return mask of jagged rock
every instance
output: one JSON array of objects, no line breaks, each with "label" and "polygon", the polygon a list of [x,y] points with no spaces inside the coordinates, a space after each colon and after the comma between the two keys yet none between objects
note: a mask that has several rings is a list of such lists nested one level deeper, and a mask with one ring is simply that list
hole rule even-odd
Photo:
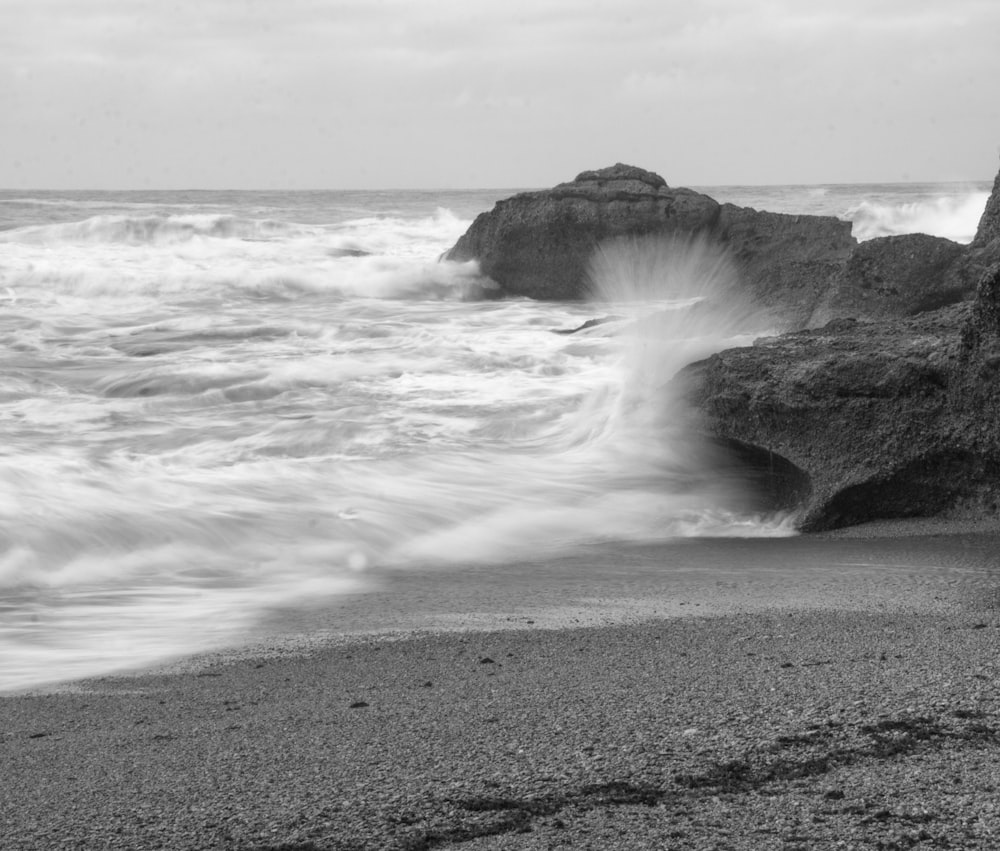
[{"label": "jagged rock", "polygon": [[831,217],[781,214],[723,204],[716,235],[733,255],[746,295],[760,307],[773,310],[787,328],[803,328],[823,295],[837,278],[857,243],[851,234],[851,223]]},{"label": "jagged rock", "polygon": [[[855,250],[839,283],[822,308],[869,314],[913,312],[949,294],[949,287],[974,292],[974,300],[913,316],[873,322],[837,319],[819,328],[756,341],[754,346],[726,351],[685,368],[676,380],[700,416],[707,435],[753,471],[759,488],[772,490],[772,504],[798,507],[798,525],[807,530],[827,529],[874,519],[952,514],[966,517],[997,516],[1000,504],[1000,178],[998,174],[974,243],[965,249],[926,236],[894,237],[863,244]],[[906,282],[898,293],[874,293],[879,298],[896,300],[892,306],[872,302],[872,294],[862,292],[886,281]]]},{"label": "jagged rock", "polygon": [[970,246],[975,249],[980,249],[1000,240],[1000,172],[998,172],[993,185],[992,192],[978,226],[976,235]]},{"label": "jagged rock", "polygon": [[[1000,344],[1000,264],[995,264],[987,270],[979,282],[971,314],[962,330],[963,346],[966,358],[992,358],[992,350]],[[981,391],[992,389],[983,387]]]},{"label": "jagged rock", "polygon": [[663,178],[652,172],[620,163],[610,168],[582,172],[575,180],[547,190],[523,193],[497,203],[493,210],[480,215],[444,258],[457,261],[478,260],[481,273],[496,285],[496,293],[544,299],[578,299],[589,295],[588,265],[597,248],[622,237],[664,236],[681,245],[683,235],[698,235],[723,247],[734,261],[742,297],[772,315],[776,325],[790,330],[821,326],[836,318],[878,319],[910,315],[971,298],[978,278],[989,264],[1000,260],[1000,202],[995,191],[970,250],[950,240],[919,234],[874,239],[859,245],[851,234],[851,224],[833,217],[782,214],[723,204],[692,190],[669,187]]},{"label": "jagged rock", "polygon": [[910,234],[877,238],[859,244],[851,253],[842,270],[822,297],[807,323],[809,327],[819,327],[834,319],[850,317],[876,320],[911,315],[935,309],[967,299],[974,293],[974,282],[953,271],[965,253],[965,247],[948,239],[921,234]]},{"label": "jagged rock", "polygon": [[480,215],[444,258],[456,261],[478,260],[482,274],[496,282],[503,293],[542,299],[578,299],[587,295],[587,265],[596,246],[608,239],[629,235],[699,233],[716,224],[720,206],[709,197],[687,189],[671,189],[659,175],[620,163],[611,168],[582,172],[573,182],[561,184],[550,190],[522,193],[498,202],[492,211]]},{"label": "jagged rock", "polygon": [[601,317],[588,320],[576,327],[569,329],[553,329],[553,333],[563,335],[571,335],[595,327],[609,323],[623,320],[624,317],[616,315]]},{"label": "jagged rock", "polygon": [[966,517],[996,512],[1000,496],[1000,269],[997,265],[981,278],[974,304],[960,304],[911,318],[875,323],[837,320],[822,328],[760,340],[754,346],[726,351],[685,368],[677,378],[713,440],[731,449],[768,486],[785,491],[785,504],[797,502],[801,528],[816,531],[881,518],[928,516],[950,511]]}]

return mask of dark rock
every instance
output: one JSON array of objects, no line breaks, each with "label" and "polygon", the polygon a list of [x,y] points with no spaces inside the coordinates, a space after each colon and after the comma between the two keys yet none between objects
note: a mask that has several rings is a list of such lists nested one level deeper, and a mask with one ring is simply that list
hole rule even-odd
[{"label": "dark rock", "polygon": [[873,323],[839,320],[821,328],[756,341],[754,346],[726,351],[685,368],[677,378],[714,441],[741,449],[743,460],[759,470],[783,466],[800,504],[799,526],[808,530],[827,529],[882,518],[929,516],[947,511],[966,518],[995,513],[1000,496],[1000,269],[999,265],[981,278],[974,305],[962,304],[907,319]]},{"label": "dark rock", "polygon": [[977,283],[989,267],[1000,262],[1000,172],[998,172],[992,191],[980,220],[976,235],[965,254],[952,272],[952,276],[960,278],[962,283],[974,289]]},{"label": "dark rock", "polygon": [[588,320],[573,329],[553,329],[553,333],[564,335],[570,335],[594,327],[624,319],[624,317],[616,315],[608,316]]},{"label": "dark rock", "polygon": [[820,300],[837,279],[857,243],[851,234],[851,223],[833,217],[779,214],[726,204],[721,209],[717,236],[734,257],[742,285],[750,299],[760,307],[777,310],[787,328],[801,328],[805,326]]},{"label": "dark rock", "polygon": [[590,294],[588,264],[597,247],[616,239],[661,236],[683,245],[686,238],[701,236],[729,248],[748,298],[762,308],[779,308],[788,327],[802,327],[839,273],[855,245],[850,223],[830,217],[787,215],[719,204],[707,196],[688,189],[669,187],[660,175],[620,163],[610,168],[583,172],[573,181],[547,190],[520,194],[499,202],[492,211],[480,215],[444,258],[455,261],[478,260],[482,274],[494,282],[502,293],[544,299],[580,299]]},{"label": "dark rock", "polygon": [[592,294],[588,265],[597,248],[624,238],[667,237],[675,247],[696,236],[722,247],[733,260],[743,299],[770,313],[777,326],[792,329],[820,327],[837,318],[879,319],[912,315],[971,298],[984,269],[1000,260],[1000,174],[972,245],[968,249],[949,240],[920,234],[886,237],[858,244],[851,234],[851,224],[833,217],[779,214],[724,204],[689,189],[670,188],[660,175],[620,163],[610,168],[582,172],[575,180],[547,190],[523,193],[499,202],[492,211],[480,215],[444,258],[456,261],[478,260],[481,273],[497,289],[489,295],[516,295],[544,299],[578,299]]},{"label": "dark rock", "polygon": [[992,192],[980,220],[975,238],[970,246],[975,249],[985,248],[992,243],[1000,241],[1000,172],[998,172],[993,185]]},{"label": "dark rock", "polygon": [[594,250],[603,241],[621,236],[700,233],[716,225],[720,207],[712,198],[687,189],[670,189],[659,175],[620,163],[610,168],[583,172],[573,181],[548,190],[522,193],[498,202],[492,211],[480,215],[444,258],[454,261],[478,260],[481,273],[496,283],[505,294],[544,299],[578,299],[587,295],[587,265]]},{"label": "dark rock", "polygon": [[962,330],[964,352],[968,358],[974,356],[993,358],[1000,336],[1000,264],[995,264],[987,269],[978,284],[971,315]]},{"label": "dark rock", "polygon": [[[782,495],[773,503],[798,505],[798,524],[805,529],[825,529],[882,518],[930,516],[947,512],[956,517],[996,516],[1000,498],[1000,178],[999,174],[974,242],[968,249],[926,236],[893,237],[864,243],[853,252],[837,285],[829,291],[812,321],[823,313],[887,316],[916,312],[915,316],[867,323],[841,317],[820,328],[759,340],[751,347],[726,351],[683,369],[676,380],[702,418],[710,440],[728,449],[733,460],[753,470],[757,487]],[[920,314],[941,301],[963,296],[974,291],[974,301]]]},{"label": "dark rock", "polygon": [[876,320],[911,315],[939,308],[969,298],[974,292],[974,283],[952,271],[965,253],[965,247],[948,239],[919,234],[875,238],[860,244],[853,250],[842,271],[820,301],[809,320],[809,327],[819,327],[834,319],[844,317],[859,317]]}]

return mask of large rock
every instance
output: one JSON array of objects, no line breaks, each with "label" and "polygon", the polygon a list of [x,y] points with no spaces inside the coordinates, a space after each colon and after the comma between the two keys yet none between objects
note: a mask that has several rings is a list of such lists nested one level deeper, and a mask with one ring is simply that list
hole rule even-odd
[{"label": "large rock", "polygon": [[975,283],[957,271],[957,266],[966,253],[965,247],[948,239],[921,234],[910,234],[877,238],[859,244],[852,252],[843,268],[819,300],[807,323],[808,327],[820,327],[837,318],[863,318],[877,320],[914,315],[968,299],[975,292]]},{"label": "large rock", "polygon": [[598,246],[623,237],[665,236],[680,244],[678,237],[697,234],[723,247],[735,262],[742,298],[769,312],[779,327],[790,329],[821,327],[835,318],[881,319],[912,315],[971,298],[984,270],[1000,259],[1000,174],[973,243],[967,248],[949,240],[920,234],[885,237],[858,244],[851,234],[851,223],[831,217],[781,214],[723,204],[692,190],[669,187],[659,174],[619,163],[611,168],[583,172],[573,181],[548,190],[523,193],[497,203],[493,210],[480,215],[444,258],[457,261],[478,260],[481,273],[496,285],[496,293],[544,299],[579,299],[591,294],[587,268]]},{"label": "large rock", "polygon": [[589,294],[588,264],[597,246],[617,238],[656,235],[673,238],[698,235],[716,240],[728,247],[737,263],[746,294],[761,306],[787,312],[786,324],[801,327],[855,246],[850,223],[830,217],[784,215],[719,204],[708,196],[684,188],[670,188],[659,175],[620,163],[604,170],[582,172],[575,180],[549,190],[523,193],[497,203],[492,211],[481,214],[444,258],[457,261],[478,260],[482,274],[495,281],[502,293],[544,299],[579,299]]},{"label": "large rock", "polygon": [[992,192],[978,226],[976,235],[971,245],[973,249],[982,249],[996,242],[1000,242],[1000,171],[994,181]]},{"label": "large rock", "polygon": [[801,328],[805,326],[820,300],[838,278],[857,242],[851,235],[851,223],[831,217],[781,214],[723,204],[716,235],[735,259],[745,295],[758,306],[772,311],[786,328]]},{"label": "large rock", "polygon": [[925,516],[951,512],[958,516],[995,516],[1000,495],[1000,266],[993,266],[981,279],[974,304],[961,304],[908,319],[874,323],[840,320],[821,328],[758,341],[754,346],[726,351],[685,368],[677,378],[713,440],[729,448],[778,494],[777,502],[797,506],[801,529],[820,530],[881,518]]},{"label": "large rock", "polygon": [[655,234],[697,234],[713,227],[719,218],[719,204],[709,197],[687,189],[671,189],[659,175],[619,163],[611,168],[582,172],[573,182],[561,184],[550,190],[522,193],[498,202],[492,211],[480,215],[444,258],[456,261],[478,260],[481,273],[494,281],[503,293],[542,299],[578,299],[587,295],[587,267],[596,246],[615,237]]}]

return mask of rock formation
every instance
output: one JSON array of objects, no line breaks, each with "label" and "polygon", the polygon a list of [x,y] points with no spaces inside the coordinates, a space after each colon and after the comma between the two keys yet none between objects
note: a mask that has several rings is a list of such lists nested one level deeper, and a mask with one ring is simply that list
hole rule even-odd
[{"label": "rock formation", "polygon": [[978,226],[977,233],[971,245],[973,249],[979,250],[987,248],[992,244],[1000,242],[1000,171],[994,181],[992,192]]},{"label": "rock formation", "polygon": [[[809,530],[827,529],[880,518],[916,517],[948,513],[963,517],[996,517],[1000,506],[1000,262],[1000,174],[973,242],[968,250],[927,236],[893,237],[863,244],[853,253],[835,292],[828,296],[825,309],[852,310],[870,316],[894,316],[877,322],[836,319],[823,327],[760,340],[750,347],[726,351],[685,368],[676,379],[700,416],[707,435],[755,472],[760,487],[771,490],[772,504],[798,508],[800,527]],[[963,280],[978,275],[973,301],[899,319],[967,291]]]},{"label": "rock formation", "polygon": [[798,508],[800,528],[817,531],[882,518],[929,516],[946,512],[965,517],[996,516],[1000,502],[1000,265],[992,266],[981,278],[973,304],[961,304],[911,318],[875,323],[839,320],[821,328],[759,340],[751,347],[729,350],[687,367],[677,378],[714,442],[728,448],[774,492],[773,503]]},{"label": "rock formation", "polygon": [[935,309],[967,299],[974,293],[974,283],[958,271],[959,264],[966,252],[965,246],[947,239],[921,233],[877,238],[861,243],[854,249],[832,284],[822,296],[807,323],[807,327],[819,327],[837,318],[862,318],[876,320],[913,315]]},{"label": "rock formation", "polygon": [[711,198],[687,189],[670,189],[659,175],[637,168],[620,164],[603,170],[582,172],[575,180],[545,191],[522,193],[498,202],[492,211],[480,215],[444,258],[456,261],[478,260],[482,274],[495,281],[504,293],[542,299],[580,299],[587,294],[586,267],[597,245],[609,239],[628,235],[700,233],[713,227],[719,218],[719,205]]},{"label": "rock formation", "polygon": [[480,216],[447,256],[455,260],[476,259],[503,292],[540,298],[578,298],[585,294],[587,263],[597,244],[619,236],[698,234],[723,245],[737,265],[741,286],[759,306],[782,309],[789,325],[803,330],[758,340],[753,346],[725,351],[684,368],[674,381],[699,418],[705,436],[751,473],[769,505],[796,508],[802,529],[821,530],[881,518],[928,516],[950,511],[956,516],[997,516],[1000,499],[1000,174],[970,247],[922,234],[877,239],[858,245],[850,235],[850,223],[822,217],[780,215],[718,203],[690,190],[669,188],[656,174],[620,165],[581,176],[552,190],[516,195]]},{"label": "rock formation", "polygon": [[[523,193],[497,203],[493,210],[480,215],[444,258],[456,261],[478,260],[481,273],[495,283],[498,293],[544,299],[579,299],[589,295],[588,264],[597,247],[617,238],[657,235],[673,239],[692,235],[719,243],[735,262],[743,297],[775,316],[781,326],[792,330],[823,325],[832,319],[849,317],[877,319],[915,314],[972,297],[976,281],[993,255],[969,254],[962,245],[926,235],[887,237],[859,245],[851,235],[851,223],[831,217],[779,214],[724,204],[689,189],[671,188],[658,174],[619,163],[613,167],[580,173],[575,180],[548,190]],[[989,210],[980,229],[983,250],[999,225]],[[996,259],[1000,259],[1000,240],[996,240]]]},{"label": "rock formation", "polygon": [[785,327],[795,329],[805,326],[821,298],[835,282],[857,243],[851,234],[851,224],[833,217],[779,214],[725,204],[722,208],[715,235],[735,259],[745,295],[758,306],[772,312],[782,320]]}]

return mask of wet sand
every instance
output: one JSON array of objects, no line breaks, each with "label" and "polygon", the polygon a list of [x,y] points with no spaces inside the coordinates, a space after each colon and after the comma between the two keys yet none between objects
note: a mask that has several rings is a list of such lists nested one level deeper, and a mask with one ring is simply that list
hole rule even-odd
[{"label": "wet sand", "polygon": [[94,679],[45,693],[0,698],[2,848],[334,849],[515,848],[1000,848],[1000,563],[1000,537],[979,534],[686,542],[672,545],[594,548],[570,558],[459,570],[381,574],[372,590],[330,607],[276,612],[246,649],[180,662],[152,674]]}]

